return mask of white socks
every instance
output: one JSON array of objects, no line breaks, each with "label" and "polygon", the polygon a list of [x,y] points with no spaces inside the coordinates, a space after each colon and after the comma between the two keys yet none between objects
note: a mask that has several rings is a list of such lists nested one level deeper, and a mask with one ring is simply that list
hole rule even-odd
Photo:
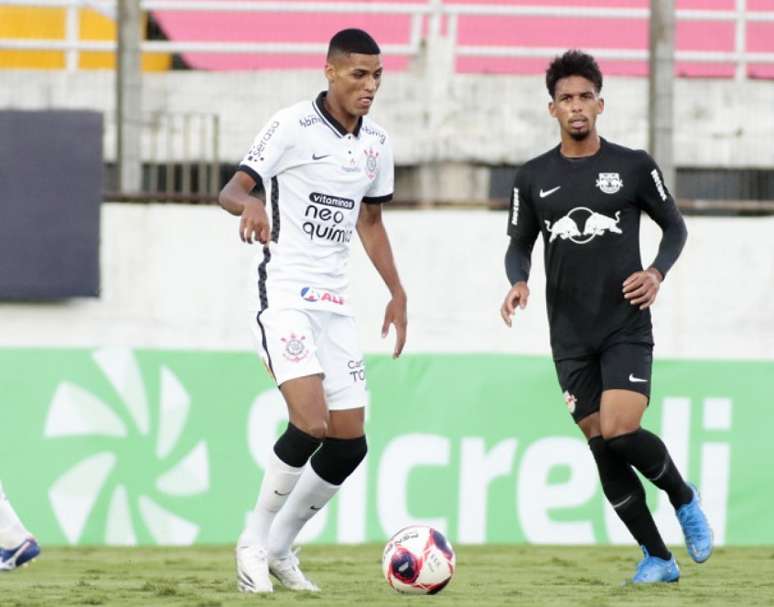
[{"label": "white socks", "polygon": [[240,536],[238,545],[258,545],[265,548],[268,542],[269,530],[277,513],[284,505],[302,473],[303,467],[299,468],[293,467],[280,460],[272,449],[268,468],[266,469],[255,508],[249,516],[247,525]]},{"label": "white socks", "polygon": [[17,547],[27,539],[30,535],[21,522],[3,491],[2,484],[0,482],[0,548],[8,549]]},{"label": "white socks", "polygon": [[268,548],[270,558],[284,557],[290,552],[292,544],[305,523],[327,504],[338,491],[341,486],[331,484],[319,477],[310,464],[306,465],[296,487],[285,505],[271,527],[271,533],[269,537]]}]

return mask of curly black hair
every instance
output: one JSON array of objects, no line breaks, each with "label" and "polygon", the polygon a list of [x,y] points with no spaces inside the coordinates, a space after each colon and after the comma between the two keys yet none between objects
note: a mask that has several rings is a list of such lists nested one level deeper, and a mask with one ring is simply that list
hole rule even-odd
[{"label": "curly black hair", "polygon": [[555,93],[556,84],[560,79],[572,76],[580,76],[592,82],[597,93],[600,93],[603,85],[603,77],[598,65],[593,56],[576,49],[566,51],[563,55],[554,58],[546,70],[546,84],[549,94],[553,100]]}]

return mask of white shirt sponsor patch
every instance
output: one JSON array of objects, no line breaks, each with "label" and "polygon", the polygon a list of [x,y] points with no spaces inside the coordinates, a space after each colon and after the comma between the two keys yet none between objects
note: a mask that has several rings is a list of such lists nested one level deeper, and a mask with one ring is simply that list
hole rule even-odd
[{"label": "white shirt sponsor patch", "polygon": [[653,169],[650,173],[653,179],[655,185],[660,196],[663,202],[667,200],[667,196],[666,191],[659,174],[657,169]]},{"label": "white shirt sponsor patch", "polygon": [[514,227],[518,224],[519,198],[519,188],[513,188],[512,216],[511,222]]}]

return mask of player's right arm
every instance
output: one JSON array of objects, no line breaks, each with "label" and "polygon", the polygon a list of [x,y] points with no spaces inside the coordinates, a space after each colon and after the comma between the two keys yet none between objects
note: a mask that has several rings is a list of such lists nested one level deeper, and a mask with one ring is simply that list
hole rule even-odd
[{"label": "player's right arm", "polygon": [[244,171],[237,171],[221,191],[218,199],[221,206],[232,215],[241,216],[239,229],[240,237],[243,242],[252,243],[254,239],[265,245],[269,239],[269,222],[265,207],[265,199],[253,196],[249,193],[255,188],[256,181]]},{"label": "player's right arm", "polygon": [[526,307],[529,296],[528,279],[531,266],[531,254],[533,246],[539,232],[539,225],[529,195],[529,189],[525,176],[524,170],[520,168],[515,180],[511,198],[508,222],[508,234],[511,239],[505,257],[505,263],[506,273],[511,287],[506,295],[500,310],[501,317],[508,327],[512,327],[512,318],[517,307],[522,309]]},{"label": "player's right arm", "polygon": [[290,112],[286,109],[275,114],[257,135],[251,147],[241,162],[237,171],[220,192],[219,203],[227,211],[233,215],[241,217],[239,229],[240,237],[243,242],[251,243],[255,240],[265,245],[271,236],[265,198],[253,196],[252,192],[256,185],[265,179],[269,179],[279,174],[288,165],[289,151],[292,146],[294,121]]}]

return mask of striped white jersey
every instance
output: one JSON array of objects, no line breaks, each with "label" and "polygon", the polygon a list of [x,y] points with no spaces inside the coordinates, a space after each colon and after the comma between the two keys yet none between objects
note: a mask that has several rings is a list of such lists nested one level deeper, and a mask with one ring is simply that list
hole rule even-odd
[{"label": "striped white jersey", "polygon": [[366,116],[360,119],[353,133],[349,132],[324,108],[324,91],[314,101],[304,101],[283,109],[274,115],[259,133],[239,168],[264,185],[271,224],[271,240],[258,255],[252,279],[257,295],[258,309],[272,308],[317,309],[350,315],[348,267],[352,239],[356,237],[356,224],[361,203],[380,204],[392,200],[394,181],[393,152],[386,132]]}]

